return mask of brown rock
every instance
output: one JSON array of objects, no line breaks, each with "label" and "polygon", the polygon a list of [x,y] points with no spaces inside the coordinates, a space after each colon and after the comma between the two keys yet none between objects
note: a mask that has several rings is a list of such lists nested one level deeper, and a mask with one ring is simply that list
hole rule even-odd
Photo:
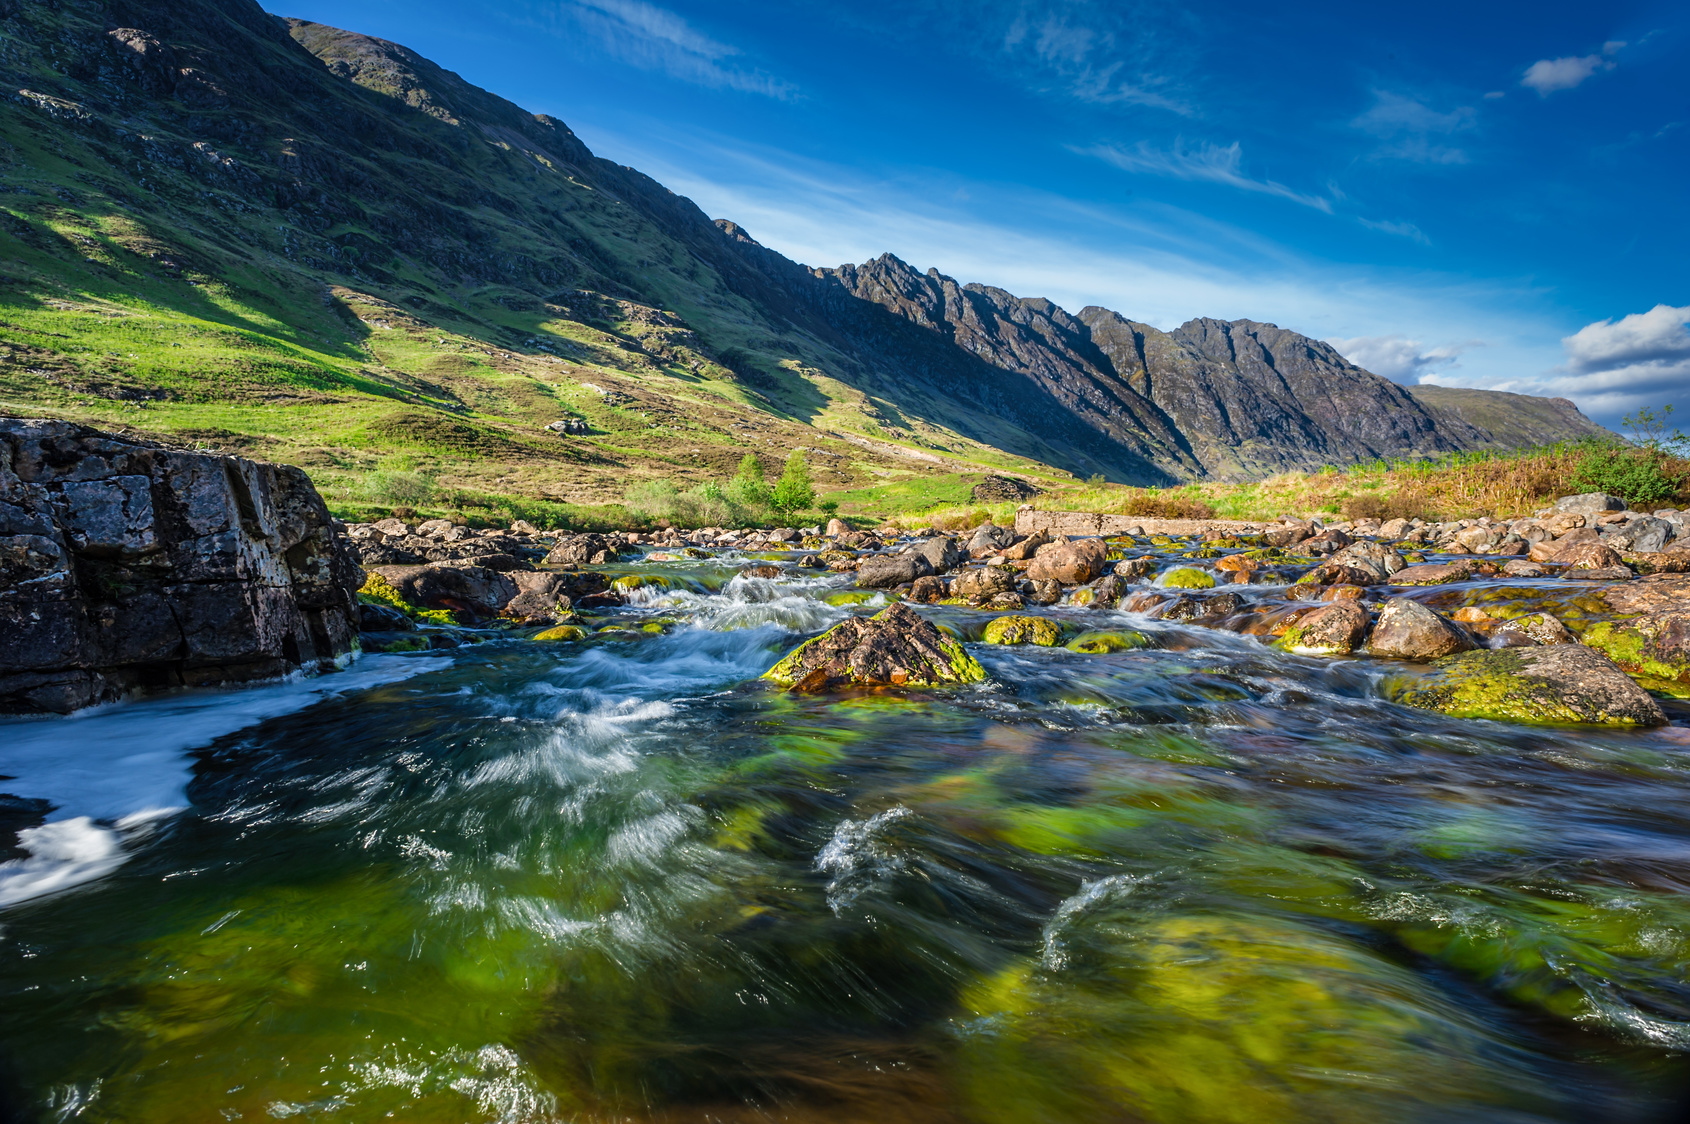
[{"label": "brown rock", "polygon": [[842,519],[834,518],[827,523],[824,534],[828,537],[836,537],[848,533],[851,529]]},{"label": "brown rock", "polygon": [[1501,573],[1507,576],[1526,578],[1535,578],[1544,576],[1547,572],[1546,568],[1540,563],[1523,559],[1514,559],[1502,566]]},{"label": "brown rock", "polygon": [[1369,621],[1367,610],[1355,601],[1340,601],[1315,610],[1286,630],[1280,642],[1286,650],[1305,655],[1341,655],[1353,652],[1366,634]]},{"label": "brown rock", "polygon": [[1408,598],[1392,598],[1385,602],[1368,642],[1367,651],[1374,656],[1404,660],[1427,661],[1459,652],[1471,650],[1477,646],[1467,633],[1421,603]]},{"label": "brown rock", "polygon": [[1678,608],[1690,603],[1690,576],[1672,575],[1653,575],[1643,577],[1627,585],[1614,585],[1601,590],[1601,597],[1617,612],[1638,614],[1658,612]]},{"label": "brown rock", "polygon": [[1009,567],[980,567],[962,570],[956,574],[951,584],[952,597],[977,603],[986,601],[1000,594],[1015,591],[1017,574]]},{"label": "brown rock", "polygon": [[1468,580],[1472,575],[1474,568],[1472,562],[1458,561],[1451,563],[1430,563],[1406,567],[1390,577],[1390,584],[1401,586],[1437,585]]},{"label": "brown rock", "polygon": [[1116,564],[1112,573],[1124,581],[1132,582],[1142,580],[1151,576],[1156,572],[1157,566],[1156,559],[1146,556],[1124,560]]},{"label": "brown rock", "polygon": [[1003,557],[1015,561],[1023,561],[1030,560],[1034,557],[1037,550],[1051,541],[1044,531],[1039,531],[1002,550]]},{"label": "brown rock", "polygon": [[1062,596],[1062,583],[1052,580],[1032,581],[1032,592],[1027,599],[1034,605],[1050,605],[1058,603]]},{"label": "brown rock", "polygon": [[1600,542],[1577,542],[1559,552],[1554,560],[1575,569],[1590,570],[1608,570],[1625,566],[1618,552]]},{"label": "brown rock", "polygon": [[[1258,571],[1263,567],[1263,563],[1258,559],[1249,558],[1242,555],[1228,555],[1215,560],[1214,565],[1216,571],[1252,573]],[[1141,561],[1149,561],[1147,558]]]},{"label": "brown rock", "polygon": [[933,604],[946,599],[947,593],[946,584],[943,579],[932,575],[915,578],[908,596],[912,602]]},{"label": "brown rock", "polygon": [[820,690],[838,684],[862,686],[930,686],[978,682],[987,678],[983,669],[958,643],[942,635],[937,628],[903,603],[896,603],[872,618],[852,617],[791,652],[766,673],[764,677],[803,690]]},{"label": "brown rock", "polygon": [[931,575],[933,570],[926,558],[916,552],[896,555],[875,555],[862,558],[856,568],[856,585],[863,588],[890,588],[914,581],[918,578]]},{"label": "brown rock", "polygon": [[1077,540],[1067,543],[1052,543],[1039,548],[1028,571],[1028,577],[1034,581],[1053,580],[1068,585],[1086,584],[1101,575],[1106,562],[1107,548],[1100,539],[1090,538]]}]

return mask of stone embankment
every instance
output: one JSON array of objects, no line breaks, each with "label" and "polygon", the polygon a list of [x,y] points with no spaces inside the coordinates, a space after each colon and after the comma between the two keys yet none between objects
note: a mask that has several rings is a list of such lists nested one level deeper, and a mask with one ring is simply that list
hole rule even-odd
[{"label": "stone embankment", "polygon": [[225,456],[174,450],[61,422],[0,419],[0,712],[65,712],[139,691],[264,679],[332,668],[356,646],[358,565],[306,475],[298,469]]}]

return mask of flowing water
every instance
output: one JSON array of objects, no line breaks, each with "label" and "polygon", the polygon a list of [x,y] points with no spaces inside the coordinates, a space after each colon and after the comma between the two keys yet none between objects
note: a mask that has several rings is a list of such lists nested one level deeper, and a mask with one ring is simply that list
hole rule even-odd
[{"label": "flowing water", "polygon": [[[45,1120],[596,1121],[1647,1121],[1670,1111],[1690,1044],[1690,736],[1683,709],[1664,731],[1557,730],[1445,719],[1382,701],[1382,661],[1300,659],[1236,634],[1075,607],[1038,610],[1066,622],[1141,628],[1156,646],[1106,655],[970,643],[992,679],[967,689],[801,696],[756,679],[800,639],[885,601],[838,576],[747,580],[730,558],[629,567],[670,578],[612,616],[668,629],[572,645],[510,639],[419,655],[366,656],[338,676],[243,691],[190,693],[0,728],[0,786],[41,811],[0,873],[0,1066],[20,1114]],[[977,637],[990,613],[923,608],[963,637]]]}]

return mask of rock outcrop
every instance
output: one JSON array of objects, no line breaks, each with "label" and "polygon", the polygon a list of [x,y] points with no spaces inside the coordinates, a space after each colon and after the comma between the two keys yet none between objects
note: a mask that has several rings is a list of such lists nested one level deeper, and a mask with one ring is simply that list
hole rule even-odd
[{"label": "rock outcrop", "polygon": [[174,450],[61,422],[0,419],[0,636],[0,712],[64,712],[141,690],[274,678],[300,670],[325,671],[353,649],[358,621],[355,594],[361,579],[352,556],[305,472],[234,457]]}]

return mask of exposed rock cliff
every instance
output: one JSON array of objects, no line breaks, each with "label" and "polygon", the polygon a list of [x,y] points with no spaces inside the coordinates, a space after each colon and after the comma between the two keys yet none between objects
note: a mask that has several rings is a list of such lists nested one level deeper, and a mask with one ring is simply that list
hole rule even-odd
[{"label": "exposed rock cliff", "polygon": [[134,691],[278,677],[298,670],[327,670],[353,648],[358,568],[309,479],[298,469],[224,456],[171,450],[62,422],[0,419],[0,636],[0,712],[65,712]]}]

